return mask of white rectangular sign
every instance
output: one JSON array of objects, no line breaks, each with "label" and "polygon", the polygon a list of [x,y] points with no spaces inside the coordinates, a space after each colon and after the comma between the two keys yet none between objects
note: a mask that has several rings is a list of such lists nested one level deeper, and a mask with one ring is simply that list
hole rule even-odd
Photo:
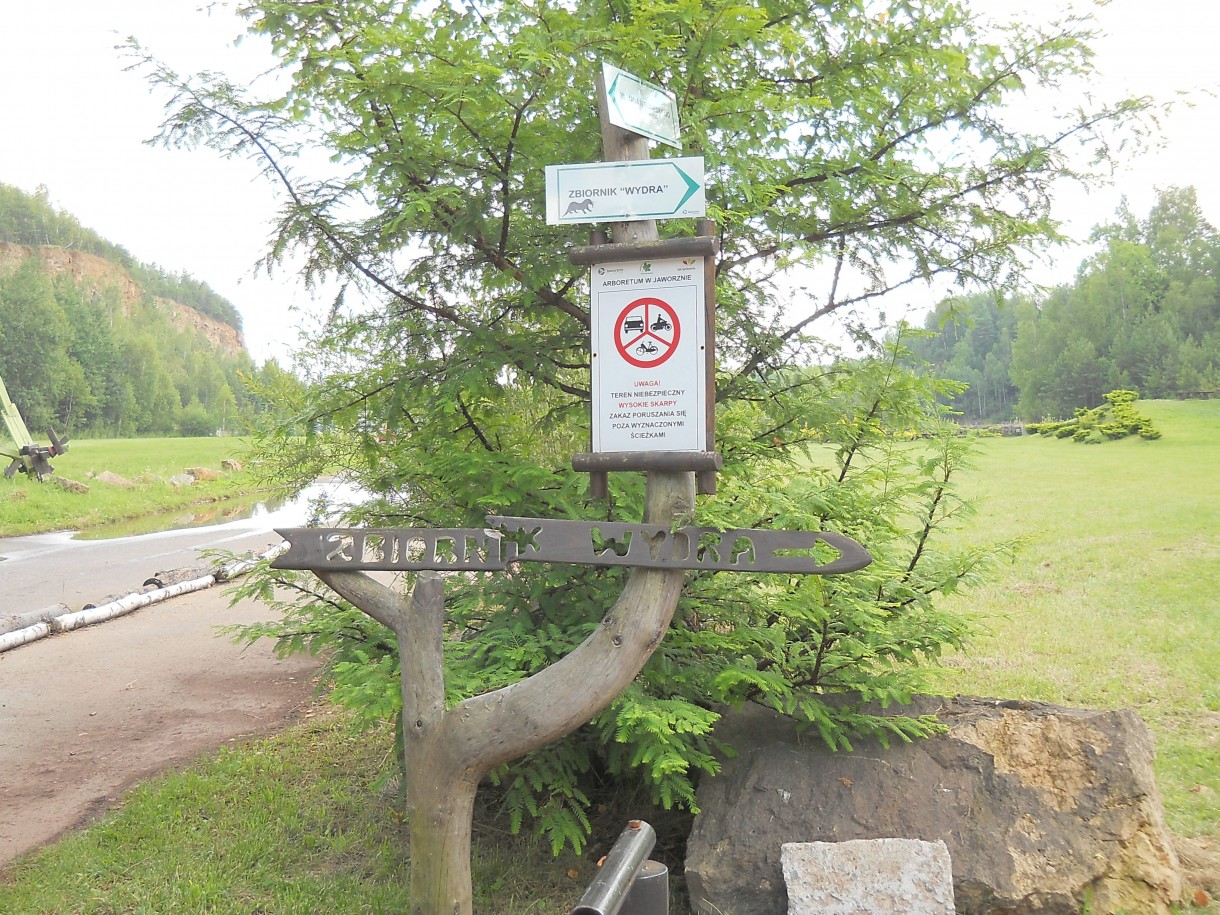
[{"label": "white rectangular sign", "polygon": [[705,301],[704,258],[698,257],[598,264],[591,268],[592,399],[593,403],[592,452],[706,451]]},{"label": "white rectangular sign", "polygon": [[547,166],[545,170],[547,223],[553,225],[675,218],[696,218],[706,215],[703,156],[682,158],[589,163]]},{"label": "white rectangular sign", "polygon": [[677,98],[674,93],[604,62],[602,68],[607,100],[607,113],[610,123],[640,135],[676,148],[680,148]]}]

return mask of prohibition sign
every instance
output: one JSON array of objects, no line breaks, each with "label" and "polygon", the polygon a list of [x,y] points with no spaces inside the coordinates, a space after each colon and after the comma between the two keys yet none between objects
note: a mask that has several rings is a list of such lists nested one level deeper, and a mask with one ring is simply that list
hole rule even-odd
[{"label": "prohibition sign", "polygon": [[674,308],[663,300],[653,297],[643,297],[632,302],[620,313],[615,323],[615,342],[618,352],[628,364],[641,368],[654,368],[663,364],[675,353],[681,334],[680,322]]}]

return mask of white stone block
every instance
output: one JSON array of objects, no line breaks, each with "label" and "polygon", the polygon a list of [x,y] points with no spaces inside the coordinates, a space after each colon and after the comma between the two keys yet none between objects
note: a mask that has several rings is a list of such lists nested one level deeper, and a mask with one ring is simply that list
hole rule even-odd
[{"label": "white stone block", "polygon": [[955,915],[950,855],[946,843],[890,838],[835,842],[785,843],[781,849],[782,868],[788,895],[788,915]]}]

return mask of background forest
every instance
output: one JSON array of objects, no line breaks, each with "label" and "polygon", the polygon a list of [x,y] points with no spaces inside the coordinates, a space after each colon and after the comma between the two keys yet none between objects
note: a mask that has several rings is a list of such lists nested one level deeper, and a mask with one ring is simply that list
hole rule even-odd
[{"label": "background forest", "polygon": [[[1075,409],[1099,406],[1108,390],[1130,389],[1149,399],[1220,390],[1220,235],[1201,213],[1193,187],[1165,189],[1145,219],[1123,209],[1113,223],[1095,229],[1098,252],[1080,265],[1075,281],[1039,296],[980,293],[941,300],[925,319],[926,337],[907,339],[914,356],[939,376],[969,385],[952,403],[967,423],[1069,417]],[[0,183],[0,242],[31,246],[53,246],[94,255],[122,268],[144,292],[139,302],[124,304],[115,289],[84,287],[63,276],[53,277],[34,258],[0,276],[0,365],[7,383],[31,429],[53,426],[68,435],[209,435],[239,430],[268,405],[259,393],[285,383],[290,377],[271,361],[257,368],[243,348],[233,353],[176,324],[158,300],[174,301],[241,332],[241,318],[235,307],[200,280],[137,261],[126,249],[103,238],[51,204],[44,188],[32,195]]]},{"label": "background forest", "polygon": [[1041,298],[984,294],[942,300],[927,317],[928,337],[910,342],[912,350],[939,374],[970,385],[953,403],[968,423],[1018,418],[1025,421],[1070,417],[1075,409],[1100,406],[1106,392],[1116,389],[1136,390],[1144,398],[1165,398],[1220,389],[1220,236],[1201,214],[1193,187],[1162,190],[1146,219],[1122,210],[1114,223],[1097,228],[1093,236],[1100,250],[1080,266],[1074,284],[1057,287]]},{"label": "background forest", "polygon": [[[44,188],[32,196],[0,183],[0,243],[33,247],[52,246],[95,256],[121,268],[141,290],[133,302],[112,282],[80,283],[66,273],[52,275],[38,257],[27,257],[0,274],[0,373],[31,431],[53,426],[63,434],[105,436],[168,435],[208,436],[242,429],[252,414],[266,408],[265,401],[251,390],[286,376],[273,361],[258,369],[240,343],[241,318],[234,306],[199,280],[136,261],[125,249],[102,238],[70,215],[53,209]],[[230,327],[237,345],[227,349],[173,321],[176,302]]]}]

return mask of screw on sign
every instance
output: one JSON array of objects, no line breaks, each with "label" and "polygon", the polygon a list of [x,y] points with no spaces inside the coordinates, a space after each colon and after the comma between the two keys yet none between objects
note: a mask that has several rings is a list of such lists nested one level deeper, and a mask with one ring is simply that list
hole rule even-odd
[{"label": "screw on sign", "polygon": [[618,352],[628,364],[641,368],[650,368],[659,366],[666,362],[677,349],[681,333],[680,323],[674,308],[663,300],[653,297],[644,297],[633,301],[620,313],[615,325],[617,329],[615,341]]}]

